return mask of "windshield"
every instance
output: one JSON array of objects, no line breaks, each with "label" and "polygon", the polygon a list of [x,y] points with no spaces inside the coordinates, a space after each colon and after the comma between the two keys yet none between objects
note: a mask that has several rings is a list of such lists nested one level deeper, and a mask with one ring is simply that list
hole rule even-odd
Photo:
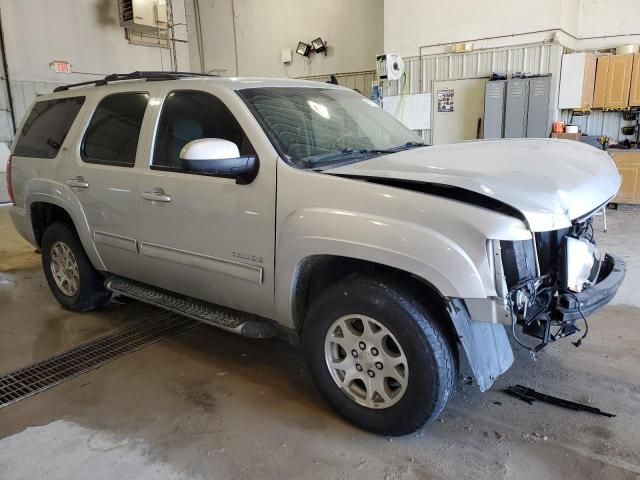
[{"label": "windshield", "polygon": [[297,87],[266,87],[245,89],[238,92],[250,107],[265,131],[290,164],[299,168],[326,169],[337,165],[359,161],[375,156],[423,145],[419,137],[370,100],[353,91],[337,89]]}]

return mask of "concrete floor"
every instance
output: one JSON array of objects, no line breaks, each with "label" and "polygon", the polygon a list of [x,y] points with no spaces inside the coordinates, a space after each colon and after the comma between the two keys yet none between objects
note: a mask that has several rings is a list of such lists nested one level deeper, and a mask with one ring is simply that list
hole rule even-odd
[{"label": "concrete floor", "polygon": [[[460,386],[439,421],[414,435],[392,439],[361,432],[331,412],[311,384],[298,351],[281,342],[243,339],[204,325],[144,349],[38,395],[0,410],[0,479],[197,479],[302,478],[317,479],[512,478],[615,479],[640,478],[640,297],[640,210],[609,211],[609,233],[603,234],[598,220],[600,245],[627,258],[629,274],[615,302],[590,319],[590,335],[578,350],[568,340],[548,347],[535,363],[521,350],[516,351],[516,364],[483,396],[475,386]],[[13,232],[6,208],[0,208],[0,373],[11,371],[127,324],[151,308],[133,302],[114,304],[103,311],[79,315],[61,309],[49,292],[36,253]],[[517,382],[551,393],[594,405],[619,415],[612,419],[567,410],[540,403],[531,406],[500,392],[500,388]]]}]

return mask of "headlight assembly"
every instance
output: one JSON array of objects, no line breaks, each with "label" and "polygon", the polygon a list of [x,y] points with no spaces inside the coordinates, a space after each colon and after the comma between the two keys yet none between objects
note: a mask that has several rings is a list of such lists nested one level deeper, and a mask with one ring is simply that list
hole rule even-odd
[{"label": "headlight assembly", "polygon": [[563,286],[566,289],[575,292],[580,292],[585,288],[594,284],[597,279],[600,267],[600,254],[595,244],[592,243],[585,239],[567,236],[564,240],[564,254],[565,258]]}]

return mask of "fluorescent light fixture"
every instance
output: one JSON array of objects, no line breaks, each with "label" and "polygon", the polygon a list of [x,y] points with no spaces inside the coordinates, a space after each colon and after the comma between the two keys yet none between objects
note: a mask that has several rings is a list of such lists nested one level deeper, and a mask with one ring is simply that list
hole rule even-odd
[{"label": "fluorescent light fixture", "polygon": [[297,53],[305,57],[309,56],[310,50],[311,49],[310,45],[303,42],[299,42],[297,47],[296,52]]},{"label": "fluorescent light fixture", "polygon": [[316,53],[320,53],[326,50],[326,46],[324,41],[323,41],[320,36],[311,42],[311,44]]}]

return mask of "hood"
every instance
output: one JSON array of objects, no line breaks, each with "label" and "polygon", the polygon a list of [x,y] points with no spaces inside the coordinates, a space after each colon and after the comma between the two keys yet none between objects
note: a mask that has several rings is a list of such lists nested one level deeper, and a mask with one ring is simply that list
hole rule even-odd
[{"label": "hood", "polygon": [[440,185],[454,187],[475,193],[474,198],[488,197],[496,204],[502,203],[520,212],[532,231],[548,231],[570,226],[572,220],[588,214],[612,198],[618,191],[621,180],[615,164],[608,154],[594,147],[570,140],[540,139],[508,139],[510,140],[477,141],[412,149],[379,157],[345,166],[326,170],[329,174],[376,179],[392,184],[388,180],[392,179],[415,183]]}]

